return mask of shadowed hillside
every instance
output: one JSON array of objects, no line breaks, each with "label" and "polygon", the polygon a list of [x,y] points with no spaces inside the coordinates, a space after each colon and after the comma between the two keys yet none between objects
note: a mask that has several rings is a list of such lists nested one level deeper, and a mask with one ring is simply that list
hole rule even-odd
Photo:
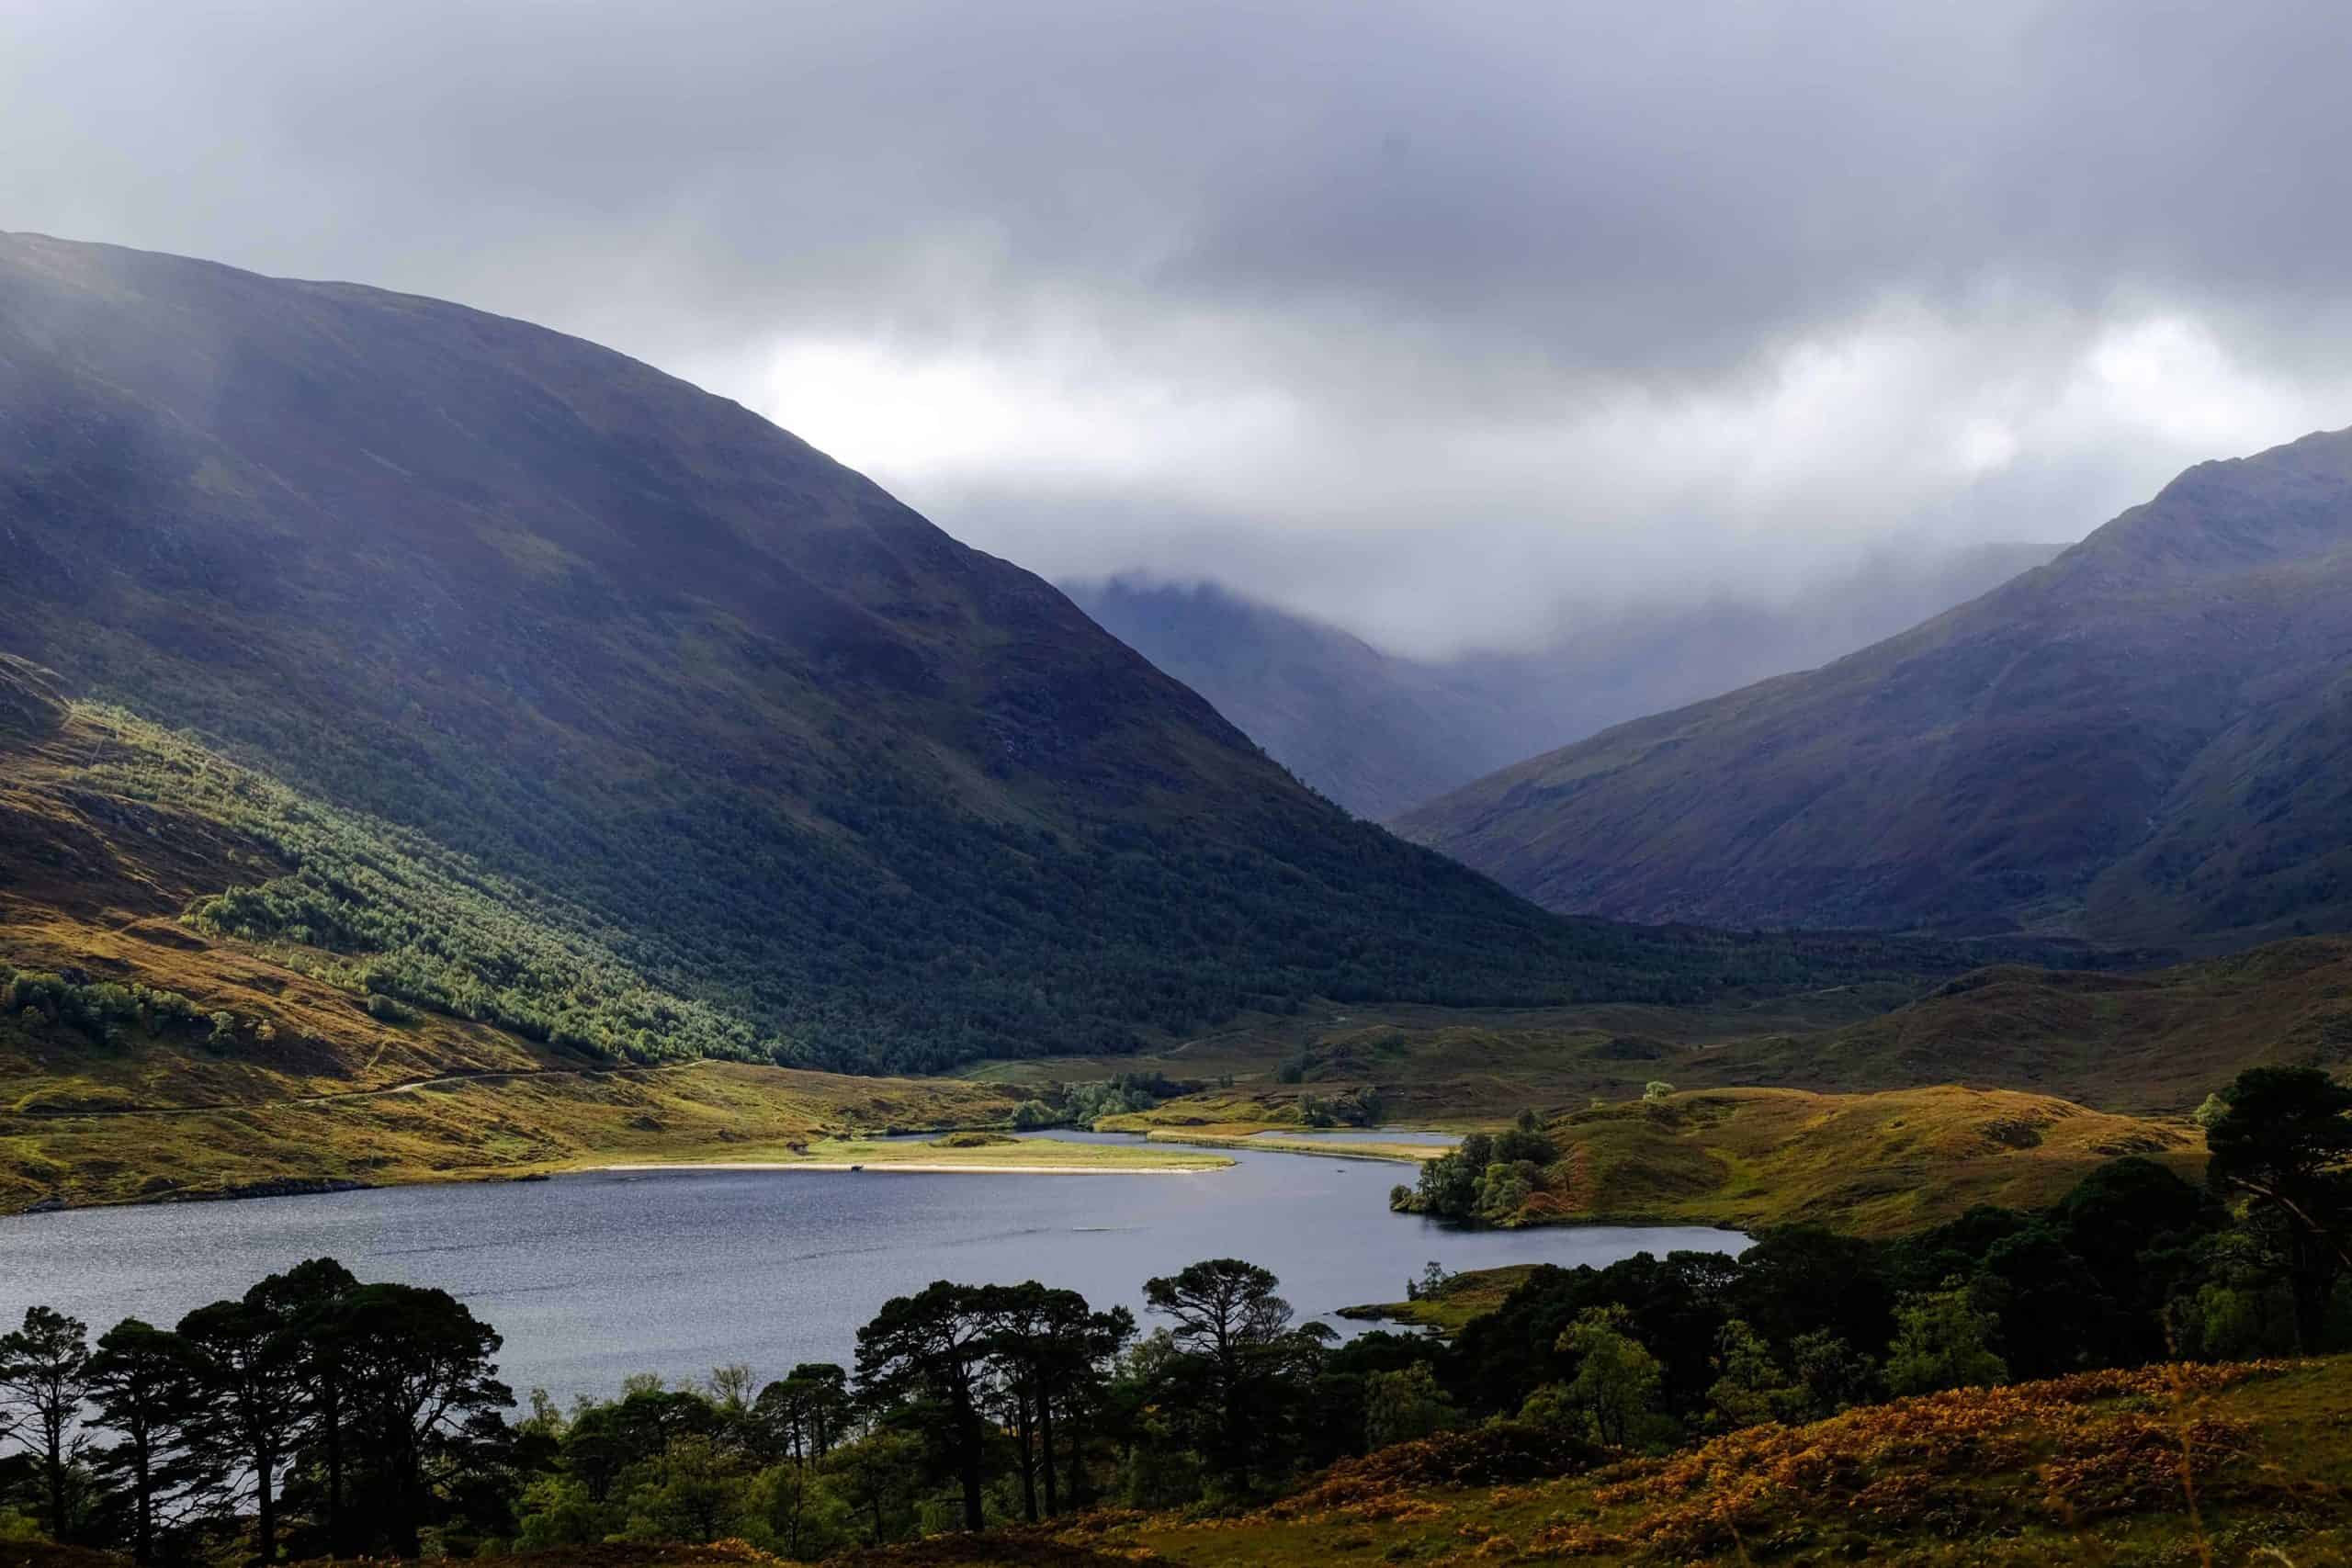
[{"label": "shadowed hillside", "polygon": [[[165,256],[17,235],[0,240],[0,528],[14,589],[0,650],[18,656],[0,745],[38,744],[75,695],[106,739],[43,763],[113,772],[62,780],[17,818],[28,864],[171,809],[221,840],[208,867],[140,878],[135,917],[191,915],[215,937],[328,956],[383,1003],[509,1026],[607,1058],[702,1051],[802,1064],[925,1068],[988,1051],[1101,1050],[1307,994],[1470,1001],[1677,996],[1804,978],[1817,964],[1787,944],[1559,921],[1313,797],[1216,714],[1026,572],[961,546],[865,480],[735,405],[589,344],[461,308],[345,285],[286,282]],[[96,894],[67,876],[17,890],[9,928]],[[231,785],[215,755],[254,770]]]},{"label": "shadowed hillside", "polygon": [[2175,942],[2215,949],[2352,923],[2352,432],[2311,436],[2251,458],[2199,465],[2043,569],[1913,630],[1827,666],[1619,728],[1480,781],[1404,818],[1403,829],[1557,909],[1716,923],[2066,931],[2116,942]]}]

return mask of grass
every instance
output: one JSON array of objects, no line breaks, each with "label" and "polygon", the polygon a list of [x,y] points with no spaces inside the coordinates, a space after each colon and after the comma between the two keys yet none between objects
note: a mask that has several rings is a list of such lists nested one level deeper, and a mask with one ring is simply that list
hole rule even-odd
[{"label": "grass", "polygon": [[1547,1128],[1563,1155],[1522,1213],[1522,1223],[1624,1221],[1753,1226],[1810,1220],[1861,1235],[1893,1235],[1941,1223],[1981,1202],[2035,1209],[2053,1201],[2095,1167],[2123,1155],[2146,1154],[2195,1179],[2203,1166],[2199,1140],[2184,1125],[2109,1114],[2038,1094],[1940,1087],[1853,1096],[1759,1089],[1683,1092],[1658,1102],[1627,1100],[1570,1113]]},{"label": "grass", "polygon": [[[1445,1435],[1340,1464],[1298,1495],[1241,1518],[1199,1522],[1169,1516],[1098,1515],[1060,1533],[1069,1543],[1183,1564],[1588,1562],[2010,1564],[2160,1565],[2250,1562],[2258,1551],[2284,1551],[2298,1568],[2346,1562],[2352,1523],[2352,1361],[2105,1371],[1994,1390],[1960,1391],[1858,1409],[1807,1427],[1750,1427],[1664,1456],[1630,1459],[1585,1472],[1528,1478],[1529,1458],[1480,1433]],[[2184,1462],[2195,1481],[2195,1513],[2182,1483]],[[1020,1562],[1017,1551],[972,1561]]]},{"label": "grass", "polygon": [[648,1159],[647,1164],[802,1165],[823,1169],[848,1164],[885,1169],[892,1167],[985,1172],[992,1170],[1142,1171],[1204,1171],[1228,1168],[1234,1162],[1221,1156],[1159,1147],[1009,1139],[976,1144],[964,1141],[969,1134],[956,1134],[935,1140],[880,1142],[870,1138],[831,1137],[777,1145],[733,1142],[718,1152],[685,1150]]},{"label": "grass", "polygon": [[2118,1111],[2184,1112],[2245,1067],[2262,1064],[2311,1065],[2340,1070],[2352,1061],[2352,937],[2289,940],[2225,957],[2140,974],[2057,972],[2006,964],[1965,975],[1898,1010],[1813,1037],[1762,1037],[1730,1047],[1715,1064],[1711,1083],[1754,1082],[1815,1089],[1905,1087],[1954,1081],[2035,1089]]},{"label": "grass", "polygon": [[[1001,1123],[1014,1102],[1001,1091],[940,1080],[878,1078],[705,1061],[650,1069],[583,1073],[553,1068],[314,1101],[277,1100],[212,1109],[48,1117],[0,1116],[0,1213],[53,1199],[71,1205],[228,1194],[260,1182],[359,1181],[373,1185],[534,1176],[614,1163],[695,1162],[823,1157],[810,1151],[863,1128]],[[1002,1148],[922,1152],[937,1163],[1004,1164]]]},{"label": "grass", "polygon": [[1494,1311],[1535,1271],[1537,1265],[1510,1265],[1492,1269],[1463,1271],[1448,1276],[1435,1292],[1407,1302],[1352,1306],[1341,1309],[1338,1315],[1356,1320],[1382,1322],[1425,1329],[1447,1336],[1459,1332],[1467,1324]]},{"label": "grass", "polygon": [[1188,1145],[1216,1148],[1238,1148],[1312,1156],[1419,1164],[1448,1152],[1443,1146],[1398,1143],[1319,1141],[1308,1136],[1263,1135],[1244,1132],[1177,1131],[1155,1129],[1146,1134],[1151,1145]]}]

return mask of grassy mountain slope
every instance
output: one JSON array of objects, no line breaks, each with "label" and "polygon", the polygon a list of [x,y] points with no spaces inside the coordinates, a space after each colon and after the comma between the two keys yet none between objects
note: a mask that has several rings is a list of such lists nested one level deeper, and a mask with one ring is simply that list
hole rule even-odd
[{"label": "grassy mountain slope", "polygon": [[[864,479],[738,407],[591,344],[454,306],[338,284],[288,283],[175,258],[12,235],[0,239],[0,539],[13,588],[0,649],[35,662],[83,725],[144,728],[130,762],[101,745],[85,759],[102,776],[59,786],[201,818],[235,840],[228,874],[171,880],[208,931],[254,948],[331,953],[363,987],[609,1056],[684,1050],[860,1067],[933,1067],[986,1052],[1102,1050],[1306,994],[1476,1002],[1696,995],[1885,962],[1884,954],[1559,921],[1315,798],[1212,711],[1026,572],[961,546]],[[53,888],[17,892],[11,929],[36,918]],[[103,849],[119,818],[81,811],[77,830]],[[209,758],[253,771],[223,795]]]},{"label": "grassy mountain slope", "polygon": [[1555,640],[1538,649],[1419,660],[1385,652],[1343,631],[1207,583],[1159,584],[1120,579],[1064,585],[1082,609],[1160,669],[1191,686],[1303,780],[1361,816],[1383,820],[1528,756],[1618,723],[1791,670],[1807,668],[1870,643],[2049,561],[2061,546],[1996,544],[1878,558],[1785,604],[1736,602],[1622,607],[1609,615],[1580,615]]},{"label": "grassy mountain slope", "polygon": [[1524,1206],[1520,1224],[1578,1223],[1612,1219],[1724,1224],[1738,1227],[1810,1221],[1864,1236],[1901,1235],[1940,1224],[1982,1202],[2025,1209],[2048,1206],[2100,1164],[2131,1154],[2163,1158],[2194,1180],[2203,1167],[2203,1147],[2193,1128],[2098,1111],[2046,1095],[1943,1087],[1860,1094],[1818,1094],[1789,1089],[1688,1091],[1659,1101],[1623,1101],[1572,1112],[1546,1128],[1562,1156]]},{"label": "grassy mountain slope", "polygon": [[1827,666],[1619,728],[1473,784],[1406,818],[1403,828],[1555,908],[1723,923],[2064,931],[2108,942],[2223,947],[2352,923],[2352,795],[2346,791],[2352,707],[2352,432],[2311,436],[2250,458],[2199,465],[2046,567],[1902,635]]},{"label": "grassy mountain slope", "polygon": [[1774,1084],[1810,1089],[1892,1088],[1958,1082],[2044,1091],[2116,1110],[2184,1112],[2247,1066],[2267,1064],[2316,1066],[2340,1071],[2352,1063],[2352,939],[2309,938],[2271,944],[2245,953],[2143,974],[2058,972],[2010,964],[1973,972],[1897,1010],[1814,1036],[1772,1035],[1742,1041],[1713,1054],[1705,1066],[1712,1082]]}]

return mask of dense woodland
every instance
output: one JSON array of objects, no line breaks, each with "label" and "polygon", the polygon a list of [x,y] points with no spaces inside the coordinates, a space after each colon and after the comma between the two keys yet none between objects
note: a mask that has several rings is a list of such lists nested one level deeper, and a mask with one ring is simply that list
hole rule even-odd
[{"label": "dense woodland", "polygon": [[[84,782],[111,796],[222,822],[250,839],[266,873],[192,903],[183,918],[200,931],[261,944],[287,964],[378,1000],[380,1017],[419,1008],[489,1022],[591,1059],[639,1062],[708,1056],[861,1071],[932,1072],[982,1055],[1116,1054],[1139,1045],[1145,1031],[1194,1032],[1249,1010],[1295,1012],[1306,998],[1530,1005],[1601,999],[1670,1003],[1958,971],[1984,954],[1884,938],[1649,931],[1544,917],[1435,857],[1400,846],[1370,824],[1324,822],[1268,857],[1136,823],[1103,823],[1091,844],[1059,832],[964,817],[889,784],[886,769],[827,806],[864,845],[856,853],[811,834],[788,870],[759,835],[801,829],[741,814],[592,829],[557,808],[534,813],[531,853],[478,837],[466,851],[384,818],[338,808],[119,710],[82,707],[77,715],[103,738]],[[1336,907],[1363,929],[1336,944],[1328,927]],[[1379,881],[1379,904],[1340,890],[1367,874]],[[868,857],[879,854],[903,872],[879,876]]]},{"label": "dense woodland", "polygon": [[[1341,1344],[1322,1325],[1297,1322],[1272,1271],[1236,1258],[1205,1261],[1144,1282],[1142,1316],[1042,1285],[937,1284],[886,1303],[858,1336],[854,1365],[802,1364],[768,1382],[738,1365],[681,1388],[647,1376],[565,1409],[537,1391],[517,1404],[495,1374],[499,1336],[442,1291],[360,1282],[333,1260],[312,1260],[164,1328],[127,1320],[102,1333],[38,1307],[0,1345],[11,1452],[0,1466],[6,1530],[122,1549],[142,1562],[550,1546],[616,1540],[702,1541],[739,1536],[791,1557],[1112,1506],[1216,1513],[1264,1500],[1345,1456],[1442,1431],[1476,1428],[1491,1458],[1521,1474],[1554,1473],[1760,1422],[1794,1423],[1891,1397],[2173,1359],[2238,1359],[2352,1347],[2352,1293],[2341,1289],[2352,1218],[2352,1091],[2306,1069],[2250,1070],[2207,1109],[2212,1181],[2200,1190],[2144,1158],[2115,1160],[2041,1213],[1985,1209],[1897,1243],[1866,1243],[1807,1226],[1767,1232],[1742,1254],[1645,1255],[1600,1269],[1543,1268],[1451,1341],[1380,1331]],[[1447,1292],[1434,1267],[1415,1293]]]}]

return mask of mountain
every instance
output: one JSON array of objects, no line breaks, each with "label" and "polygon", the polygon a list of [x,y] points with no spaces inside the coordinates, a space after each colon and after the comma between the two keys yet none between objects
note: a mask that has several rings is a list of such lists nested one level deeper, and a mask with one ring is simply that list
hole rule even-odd
[{"label": "mountain", "polygon": [[2352,919],[2352,431],[2313,435],[2248,458],[2199,465],[2041,569],[1896,637],[1827,665],[1618,728],[1505,770],[1408,814],[1398,826],[1552,908],[1636,919],[1684,919],[1733,925],[2031,931],[2216,951]]},{"label": "mountain", "polygon": [[1513,739],[1513,718],[1503,694],[1442,665],[1393,656],[1335,626],[1262,604],[1210,583],[1164,584],[1116,578],[1062,585],[1085,613],[1163,671],[1198,692],[1300,779],[1360,816],[1378,819],[1514,760],[1527,750]]},{"label": "mountain", "polygon": [[[86,972],[68,988],[146,984],[153,954],[189,943],[296,975],[403,1027],[421,1011],[602,1059],[705,1055],[856,1067],[933,1068],[981,1055],[1102,1049],[1310,995],[1503,1001],[1795,983],[1880,954],[1562,920],[1313,796],[1194,694],[1109,636],[1042,580],[958,543],[866,480],[740,407],[594,344],[457,306],[343,284],[281,281],[182,258],[15,234],[0,238],[0,553],[8,564],[0,679],[0,961]],[[188,1025],[182,1007],[92,996],[62,1007],[101,1036]],[[359,1028],[320,1000],[288,1028]]]},{"label": "mountain", "polygon": [[1734,601],[1627,607],[1577,616],[1540,649],[1419,660],[1385,652],[1342,630],[1209,583],[1162,583],[1126,578],[1063,583],[1064,590],[1101,625],[1203,696],[1304,781],[1361,816],[1384,820],[1521,759],[1617,723],[1845,654],[2049,561],[2062,546],[1996,544],[1882,556],[1781,603]]}]

